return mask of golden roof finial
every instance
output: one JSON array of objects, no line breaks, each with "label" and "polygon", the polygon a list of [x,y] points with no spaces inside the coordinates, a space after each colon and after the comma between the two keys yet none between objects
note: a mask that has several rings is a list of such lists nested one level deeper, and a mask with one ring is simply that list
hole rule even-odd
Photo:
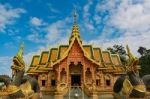
[{"label": "golden roof finial", "polygon": [[24,48],[24,43],[23,41],[20,49],[17,55],[18,58],[23,58]]},{"label": "golden roof finial", "polygon": [[74,21],[72,29],[72,33],[70,39],[69,40],[69,44],[70,44],[73,38],[76,37],[81,41],[79,42],[82,42],[80,38],[80,36],[77,22],[77,15],[78,15],[76,11],[76,8],[74,8],[73,15]]},{"label": "golden roof finial", "polygon": [[126,45],[127,51],[129,58],[129,60],[134,60],[135,58],[131,52],[128,46],[129,45]]},{"label": "golden roof finial", "polygon": [[134,56],[131,52],[127,44],[126,46],[127,50],[129,59],[128,64],[128,65],[132,67],[130,68],[134,71],[138,69],[138,65],[137,67],[138,63],[138,59],[135,57]]}]

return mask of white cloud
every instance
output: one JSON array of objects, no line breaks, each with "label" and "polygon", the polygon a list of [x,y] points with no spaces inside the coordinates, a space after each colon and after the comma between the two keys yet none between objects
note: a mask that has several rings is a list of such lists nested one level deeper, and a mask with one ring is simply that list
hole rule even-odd
[{"label": "white cloud", "polygon": [[101,17],[97,15],[96,16],[95,14],[94,19],[96,23],[96,24],[100,24],[101,21]]},{"label": "white cloud", "polygon": [[48,44],[44,46],[52,45],[58,43],[60,43],[60,41],[64,41],[63,38],[65,38],[67,36],[69,37],[70,32],[71,34],[71,27],[68,27],[70,26],[65,24],[70,24],[71,18],[68,17],[62,20],[59,20],[53,23],[49,24],[48,24],[41,29],[41,28],[39,29],[43,30],[41,31],[45,33],[41,34],[40,35],[39,31],[35,30],[30,31],[33,33],[27,36],[27,40],[37,43],[44,43]]},{"label": "white cloud", "polygon": [[93,30],[94,28],[93,24],[87,23],[86,23],[85,27],[90,30]]},{"label": "white cloud", "polygon": [[32,34],[31,34],[26,37],[27,39],[27,40],[37,43],[43,43],[47,41],[37,32],[33,31],[32,30]]},{"label": "white cloud", "polygon": [[63,20],[59,20],[54,23],[50,24],[46,29],[47,35],[44,37],[48,40],[46,41],[50,43],[55,43],[55,45],[57,41],[57,43],[67,36],[68,38],[69,36],[69,35],[71,32],[71,27],[70,27],[67,25],[65,25],[70,23],[70,18],[66,17],[68,18],[66,18]]},{"label": "white cloud", "polygon": [[43,23],[42,19],[40,19],[36,17],[31,17],[30,22],[33,26],[40,26],[46,24],[44,23]]},{"label": "white cloud", "polygon": [[1,70],[0,75],[5,75],[3,74],[11,76],[10,67],[11,69],[12,61],[12,57],[8,56],[0,56],[0,65],[1,63],[0,68],[0,72]]},{"label": "white cloud", "polygon": [[54,13],[60,13],[60,11],[56,9],[52,8],[50,8],[50,11]]},{"label": "white cloud", "polygon": [[24,9],[20,8],[12,8],[10,5],[6,4],[4,5],[0,4],[0,32],[4,32],[7,25],[11,25],[14,24],[14,23],[16,20],[17,19],[21,16],[19,15],[26,12]]},{"label": "white cloud", "polygon": [[124,36],[117,38],[113,39],[103,38],[98,39],[89,41],[88,43],[89,43],[93,42],[95,46],[99,46],[103,48],[104,49],[109,48],[107,47],[111,47],[116,44],[121,45],[125,46],[124,47],[128,44],[131,49],[131,50],[136,56],[138,55],[137,51],[140,45],[141,46],[145,46],[146,48],[150,48],[149,44],[150,42],[150,38],[149,40],[150,35],[150,31],[148,35],[142,35],[128,36]]},{"label": "white cloud", "polygon": [[64,27],[64,22],[62,21],[57,21],[57,22],[50,24],[46,29],[46,30],[48,34],[47,33],[46,38],[50,40],[50,41],[54,41],[60,38],[60,33],[61,29],[60,29],[63,25]]},{"label": "white cloud", "polygon": [[48,3],[47,5],[49,8],[51,12],[59,14],[60,12],[60,11],[54,8],[51,3]]},{"label": "white cloud", "polygon": [[27,69],[30,64],[32,57],[32,55],[36,54],[40,55],[42,49],[43,50],[49,50],[49,47],[59,47],[56,45],[63,44],[68,44],[69,35],[71,34],[71,27],[68,27],[71,25],[67,25],[65,24],[70,24],[71,19],[68,17],[62,20],[59,20],[51,24],[44,26],[43,32],[45,33],[41,35],[43,36],[39,35],[41,34],[37,32],[39,31],[33,30],[32,31],[33,33],[27,36],[27,39],[30,41],[37,43],[43,43],[43,45],[37,46],[35,47],[37,47],[37,51],[28,53],[24,55],[24,59],[26,64],[27,64]]},{"label": "white cloud", "polygon": [[[97,4],[95,11],[96,11],[96,15],[102,11],[106,11],[106,9],[110,13],[107,19],[107,21],[104,29],[102,33],[98,38],[97,40],[92,40],[88,42],[94,42],[95,45],[100,45],[101,43],[103,47],[106,48],[115,44],[123,44],[124,46],[128,43],[131,48],[131,49],[134,53],[134,54],[138,55],[137,52],[139,46],[143,46],[147,48],[150,48],[150,12],[150,8],[149,6],[150,2],[149,0],[145,0],[141,2],[136,2],[135,4],[134,0],[123,0],[119,2],[110,0],[111,1],[106,1],[105,3],[101,4]],[[114,31],[109,30],[109,26],[114,27],[120,31],[115,33],[119,33],[120,37],[110,38],[112,34]],[[105,31],[106,30],[108,31]]]},{"label": "white cloud", "polygon": [[4,44],[4,48],[5,47],[8,49],[12,49],[16,47],[14,43],[10,42],[8,42]]},{"label": "white cloud", "polygon": [[94,30],[94,26],[92,20],[90,19],[91,15],[90,12],[91,7],[93,4],[92,0],[88,0],[87,4],[83,7],[83,16],[84,22],[83,23],[83,27],[89,30],[90,31]]},{"label": "white cloud", "polygon": [[129,2],[122,2],[118,8],[118,9],[115,10],[116,13],[111,16],[111,24],[122,30],[124,30],[131,31],[132,33],[133,35],[133,33],[137,34],[137,32],[141,32],[141,33],[146,31],[150,29],[150,11],[149,13],[150,9],[145,5],[146,2],[143,3],[133,4]]},{"label": "white cloud", "polygon": [[[108,0],[103,0],[102,2],[98,2],[95,8],[95,12],[97,13],[101,12],[105,12],[106,11],[115,9],[117,5],[115,4],[117,3],[121,0],[112,0],[106,1]],[[124,0],[124,1],[125,1],[126,0]]]},{"label": "white cloud", "polygon": [[93,4],[92,1],[93,0],[88,0],[88,2],[83,8],[83,16],[85,19],[89,19],[87,17],[91,16],[90,15],[89,11],[92,4]]}]

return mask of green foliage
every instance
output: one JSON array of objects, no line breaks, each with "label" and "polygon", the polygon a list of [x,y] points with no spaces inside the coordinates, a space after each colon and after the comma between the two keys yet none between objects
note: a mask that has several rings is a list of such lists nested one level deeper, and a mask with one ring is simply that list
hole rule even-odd
[{"label": "green foliage", "polygon": [[[140,75],[140,76],[144,76],[145,75],[150,74],[150,49],[146,49],[145,47],[139,47],[139,48],[137,52],[141,55],[139,59],[139,65],[141,66]],[[127,53],[125,49],[122,45],[114,45],[112,48],[110,47],[106,49],[108,50],[113,54],[119,54],[120,55],[120,59],[124,66],[125,65],[126,65],[128,61],[128,57]]]},{"label": "green foliage", "polygon": [[141,57],[139,59],[139,64],[141,65],[141,69],[140,74],[142,76],[149,74],[150,74],[150,49],[147,50],[147,49],[143,47],[139,47],[138,52],[140,53]]},{"label": "green foliage", "polygon": [[106,49],[108,50],[113,54],[119,54],[120,58],[121,61],[123,65],[126,65],[127,63],[127,59],[128,61],[127,57],[127,53],[125,49],[122,45],[117,45],[115,44],[112,48],[110,47]]}]

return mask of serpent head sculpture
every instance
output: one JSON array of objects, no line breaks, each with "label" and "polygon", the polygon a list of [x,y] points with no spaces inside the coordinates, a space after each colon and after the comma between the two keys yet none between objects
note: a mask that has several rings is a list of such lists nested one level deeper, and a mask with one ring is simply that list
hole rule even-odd
[{"label": "serpent head sculpture", "polygon": [[25,63],[23,59],[23,53],[24,47],[24,43],[22,43],[21,47],[17,55],[13,57],[13,65],[11,66],[12,72],[12,79],[14,84],[18,86],[20,86],[21,82],[22,81],[18,81],[21,80],[23,78],[25,70]]},{"label": "serpent head sculpture", "polygon": [[39,89],[38,82],[34,77],[24,76],[25,70],[25,63],[23,59],[23,53],[24,47],[24,43],[22,43],[21,47],[17,55],[13,57],[13,65],[11,66],[12,72],[12,77],[10,77],[7,75],[0,75],[0,82],[2,82],[5,84],[1,86],[0,91],[0,97],[3,96],[8,96],[8,99],[10,98],[11,99],[24,98],[28,97],[28,98],[33,96],[33,94],[39,92]]},{"label": "serpent head sculpture", "polygon": [[139,77],[139,72],[138,68],[139,70],[138,62],[137,58],[134,57],[131,52],[128,46],[127,45],[127,49],[129,58],[128,65],[126,67],[126,75],[124,75],[118,78],[115,83],[113,89],[114,93],[116,98],[121,99],[123,97],[130,97],[139,98],[143,98],[145,97],[146,87],[144,84],[143,80]]}]

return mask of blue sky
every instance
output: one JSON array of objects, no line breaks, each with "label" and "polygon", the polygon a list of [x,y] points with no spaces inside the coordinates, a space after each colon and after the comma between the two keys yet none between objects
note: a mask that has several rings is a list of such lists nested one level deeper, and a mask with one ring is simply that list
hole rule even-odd
[{"label": "blue sky", "polygon": [[36,53],[38,54],[42,49],[47,50],[51,47],[57,47],[61,44],[68,44],[68,39],[70,35],[73,22],[73,18],[72,16],[74,8],[76,8],[78,13],[78,21],[80,34],[84,44],[91,44],[94,46],[103,47],[101,48],[105,49],[112,46],[115,44],[122,44],[124,47],[127,43],[136,56],[138,56],[137,50],[139,46],[143,46],[150,49],[150,9],[149,4],[150,6],[150,0],[21,0],[23,1],[17,0],[0,0],[0,60],[0,74],[11,74],[10,69],[12,58],[18,51],[22,42],[25,42],[25,47],[24,58],[27,65],[29,65],[32,55]]}]

